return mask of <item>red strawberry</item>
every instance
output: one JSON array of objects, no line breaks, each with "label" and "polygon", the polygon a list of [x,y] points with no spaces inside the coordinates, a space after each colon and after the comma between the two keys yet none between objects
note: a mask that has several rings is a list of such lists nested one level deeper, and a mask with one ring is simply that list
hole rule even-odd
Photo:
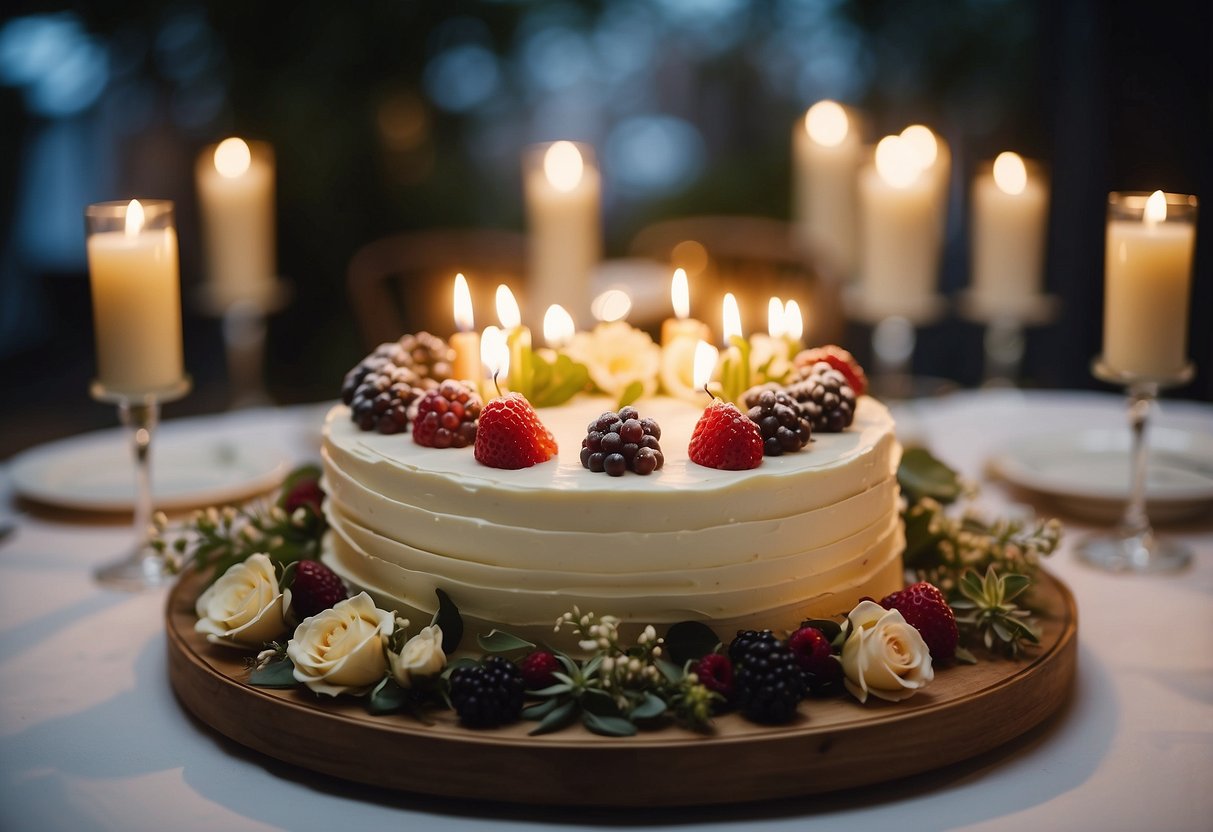
[{"label": "red strawberry", "polygon": [[794,359],[794,365],[799,369],[808,369],[818,362],[826,362],[841,373],[857,397],[864,395],[869,385],[864,370],[850,352],[834,344],[820,347],[806,349],[797,354]]},{"label": "red strawberry", "polygon": [[805,626],[798,629],[789,636],[787,644],[795,656],[800,667],[805,671],[810,690],[815,693],[827,693],[839,686],[843,676],[841,663],[833,658],[833,649],[831,643],[819,629]]},{"label": "red strawberry", "polygon": [[764,449],[761,432],[757,424],[740,411],[735,405],[714,399],[704,412],[694,429],[688,450],[689,457],[693,462],[706,467],[727,470],[742,470],[755,468],[762,463]]},{"label": "red strawberry", "polygon": [[477,461],[489,467],[505,469],[520,469],[547,461],[557,453],[557,443],[550,431],[541,423],[529,402],[520,393],[512,392],[490,401],[481,413],[474,445],[474,454]]},{"label": "red strawberry", "polygon": [[301,619],[313,616],[347,598],[348,593],[340,578],[330,569],[318,561],[312,560],[302,560],[297,566],[291,589],[292,596],[291,603],[296,615]]},{"label": "red strawberry", "polygon": [[709,653],[702,657],[694,666],[694,671],[698,677],[700,683],[709,690],[719,694],[727,700],[732,698],[734,690],[734,674],[732,664],[728,657],[718,653]]},{"label": "red strawberry", "polygon": [[556,684],[557,680],[553,674],[562,669],[554,653],[547,650],[536,650],[523,658],[519,665],[520,670],[527,690],[541,690]]},{"label": "red strawberry", "polygon": [[945,663],[954,659],[959,637],[954,614],[940,590],[928,582],[920,582],[885,597],[880,603],[883,608],[899,610],[906,621],[917,629],[930,650],[933,661]]}]

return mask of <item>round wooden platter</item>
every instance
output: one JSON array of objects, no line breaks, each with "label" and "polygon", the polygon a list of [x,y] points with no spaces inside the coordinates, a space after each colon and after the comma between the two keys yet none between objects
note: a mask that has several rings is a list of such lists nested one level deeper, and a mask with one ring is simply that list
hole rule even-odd
[{"label": "round wooden platter", "polygon": [[899,778],[963,760],[989,750],[1031,729],[1063,703],[1073,681],[1077,648],[1076,604],[1066,586],[1043,572],[1032,602],[1044,611],[1041,645],[1030,658],[1014,661],[984,656],[977,665],[944,668],[926,689],[905,702],[859,704],[848,697],[804,701],[797,721],[783,727],[759,727],[734,714],[717,717],[711,734],[703,735],[672,726],[626,738],[603,738],[576,726],[554,734],[530,737],[527,721],[496,730],[474,731],[460,727],[450,711],[434,711],[435,724],[426,725],[407,715],[370,716],[359,700],[318,698],[303,688],[284,690],[249,687],[242,652],[210,644],[194,630],[194,600],[201,589],[197,578],[185,577],[172,591],[166,610],[170,680],[181,702],[202,721],[237,742],[278,759],[331,776],[393,789],[443,796],[550,805],[660,806],[741,802],[826,792]]}]

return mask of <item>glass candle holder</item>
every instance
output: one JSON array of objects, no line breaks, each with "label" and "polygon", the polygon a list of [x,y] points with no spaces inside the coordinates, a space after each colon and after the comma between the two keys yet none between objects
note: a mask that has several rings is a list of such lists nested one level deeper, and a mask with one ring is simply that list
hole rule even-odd
[{"label": "glass candle holder", "polygon": [[1093,366],[1093,373],[1100,379],[1125,386],[1128,392],[1128,418],[1131,434],[1129,498],[1121,522],[1112,534],[1092,537],[1079,544],[1078,555],[1093,566],[1114,571],[1150,572],[1179,570],[1190,562],[1190,554],[1184,546],[1155,536],[1146,512],[1146,488],[1148,460],[1148,419],[1160,389],[1185,383],[1192,377],[1193,367],[1186,357],[1186,338],[1197,201],[1192,195],[1153,193],[1113,193],[1109,195],[1105,273],[1105,307],[1103,353]]},{"label": "glass candle holder", "polygon": [[100,581],[130,590],[161,584],[166,577],[162,556],[147,545],[152,513],[151,444],[161,402],[180,398],[190,389],[190,381],[183,371],[179,268],[172,202],[159,200],[90,204],[85,211],[87,252],[94,311],[98,373],[90,391],[95,399],[117,405],[122,423],[128,428],[135,465],[134,546],[121,560],[97,571]]}]

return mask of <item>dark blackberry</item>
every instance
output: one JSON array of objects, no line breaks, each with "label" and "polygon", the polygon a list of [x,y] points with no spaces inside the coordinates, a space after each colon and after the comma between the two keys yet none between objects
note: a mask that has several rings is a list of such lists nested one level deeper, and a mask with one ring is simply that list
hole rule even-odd
[{"label": "dark blackberry", "polygon": [[745,394],[744,400],[749,409],[746,415],[759,426],[762,437],[765,456],[777,456],[787,452],[799,451],[809,442],[811,430],[809,421],[802,415],[798,403],[781,390],[753,388]]},{"label": "dark blackberry", "polygon": [[447,378],[437,389],[428,391],[418,401],[413,427],[414,442],[421,445],[438,448],[464,448],[474,443],[482,404],[479,396],[463,384]]},{"label": "dark blackberry", "polygon": [[729,648],[729,656],[733,663],[734,675],[734,705],[751,721],[767,724],[781,724],[791,721],[795,717],[798,704],[805,694],[805,678],[794,653],[768,630],[760,631],[740,631]]},{"label": "dark blackberry", "polygon": [[378,345],[374,351],[364,358],[353,368],[346,373],[343,382],[341,394],[343,403],[350,405],[358,388],[369,373],[382,371],[386,366],[403,362],[403,354],[397,342],[391,342]]},{"label": "dark blackberry", "polygon": [[454,351],[444,339],[423,331],[415,334],[407,334],[401,337],[397,344],[399,352],[395,363],[411,368],[421,379],[420,385],[425,389],[434,389],[443,381],[451,377]]},{"label": "dark blackberry", "polygon": [[629,470],[645,476],[664,466],[664,458],[659,444],[660,428],[654,419],[640,417],[635,407],[624,407],[618,412],[605,412],[587,425],[587,436],[582,442],[581,461],[583,466],[593,472],[605,472],[611,476],[621,476]]},{"label": "dark blackberry", "polygon": [[525,685],[522,673],[513,663],[501,656],[489,656],[481,664],[457,668],[450,676],[450,699],[462,723],[469,728],[490,728],[516,721],[519,717],[524,701]]},{"label": "dark blackberry", "polygon": [[403,433],[407,428],[412,415],[411,408],[423,391],[419,388],[417,375],[410,369],[389,364],[380,371],[368,373],[355,391],[350,404],[352,420],[364,431],[375,430],[384,434]]},{"label": "dark blackberry", "polygon": [[802,379],[786,387],[786,393],[799,403],[802,413],[809,421],[813,431],[826,432],[841,432],[853,423],[856,396],[843,375],[826,362],[818,362],[804,372]]}]

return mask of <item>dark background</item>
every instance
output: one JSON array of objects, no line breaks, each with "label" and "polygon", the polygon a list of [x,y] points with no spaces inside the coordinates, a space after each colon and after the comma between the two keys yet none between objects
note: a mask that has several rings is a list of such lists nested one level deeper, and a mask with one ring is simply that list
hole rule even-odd
[{"label": "dark background", "polygon": [[[8,3],[0,21],[0,459],[37,441],[115,422],[113,410],[86,397],[93,366],[92,322],[83,247],[82,209],[88,202],[146,194],[176,200],[181,241],[186,363],[196,390],[167,409],[168,416],[223,409],[228,395],[219,325],[187,302],[201,278],[192,162],[202,146],[232,133],[272,142],[277,156],[278,260],[297,290],[290,306],[270,320],[266,377],[277,402],[334,398],[343,372],[365,352],[347,304],[344,268],[359,246],[395,231],[441,227],[523,228],[518,153],[533,141],[570,137],[594,143],[603,166],[607,255],[623,255],[637,230],[660,218],[716,213],[789,216],[790,126],[815,99],[834,96],[867,110],[874,138],[916,122],[928,123],[951,143],[954,172],[942,290],[953,295],[967,283],[967,189],[975,165],[1008,147],[1044,162],[1053,179],[1046,285],[1063,303],[1057,323],[1029,331],[1023,382],[1036,387],[1099,388],[1088,369],[1102,337],[1104,207],[1108,190],[1173,190],[1209,198],[1213,141],[1213,17],[1208,2],[857,2],[622,0],[607,3],[397,2],[361,3]],[[1170,395],[1213,401],[1213,283],[1208,204],[1199,219],[1189,338],[1197,379]],[[953,318],[922,331],[914,369],[973,386],[982,378],[981,329]]]}]

